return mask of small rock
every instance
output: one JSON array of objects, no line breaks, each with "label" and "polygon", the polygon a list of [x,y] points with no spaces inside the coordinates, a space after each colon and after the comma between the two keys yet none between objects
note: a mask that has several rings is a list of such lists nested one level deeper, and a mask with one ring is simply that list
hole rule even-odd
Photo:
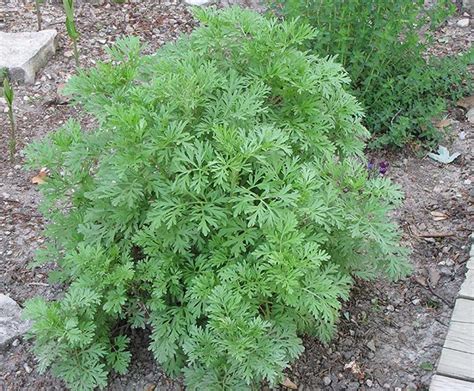
[{"label": "small rock", "polygon": [[15,339],[12,343],[12,346],[15,347],[19,346],[20,342],[20,341],[19,339]]},{"label": "small rock", "polygon": [[352,382],[348,384],[346,390],[349,391],[358,391],[359,389],[359,383],[357,382]]},{"label": "small rock", "polygon": [[452,259],[448,258],[447,258],[445,262],[445,265],[449,267],[454,265],[454,261]]},{"label": "small rock", "polygon": [[369,379],[367,379],[366,384],[368,387],[372,387],[373,385],[373,381]]},{"label": "small rock", "polygon": [[74,55],[73,51],[69,50],[68,50],[64,52],[64,56],[67,58],[70,58],[74,56]]},{"label": "small rock", "polygon": [[29,375],[33,370],[27,363],[26,363],[24,363],[23,366],[25,370]]},{"label": "small rock", "polygon": [[331,383],[331,378],[329,376],[325,376],[323,379],[323,383],[327,386],[329,386]]},{"label": "small rock", "polygon": [[472,108],[466,113],[466,117],[469,123],[474,124],[474,108]]},{"label": "small rock", "polygon": [[412,302],[413,305],[419,305],[421,302],[421,300],[417,298],[415,299],[413,299]]},{"label": "small rock", "polygon": [[376,350],[375,344],[373,340],[372,340],[368,342],[366,346],[372,351],[375,352]]},{"label": "small rock", "polygon": [[389,312],[393,312],[395,309],[393,305],[388,305],[386,308]]},{"label": "small rock", "polygon": [[470,22],[471,21],[467,18],[462,18],[464,19],[461,19],[456,23],[458,27],[465,28],[469,26]]}]

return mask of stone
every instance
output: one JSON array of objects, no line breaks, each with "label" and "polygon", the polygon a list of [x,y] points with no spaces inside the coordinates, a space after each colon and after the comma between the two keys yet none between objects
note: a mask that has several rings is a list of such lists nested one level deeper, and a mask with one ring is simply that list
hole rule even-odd
[{"label": "stone", "polygon": [[24,363],[23,366],[25,370],[29,375],[33,370],[27,363],[26,363]]},{"label": "stone", "polygon": [[56,30],[44,30],[37,32],[30,32],[10,33],[0,32],[0,68],[7,68],[12,79],[21,82],[30,83],[34,83],[36,72],[47,63],[48,59],[55,53],[56,46],[55,39],[57,35]]},{"label": "stone", "polygon": [[323,384],[324,382],[325,386],[329,386],[331,383],[331,378],[329,376],[325,376],[323,379]]},{"label": "stone", "polygon": [[0,294],[0,350],[4,349],[10,341],[15,340],[27,331],[30,323],[21,319],[21,309],[15,301],[9,297],[3,294]]},{"label": "stone", "polygon": [[471,15],[474,14],[474,0],[463,0],[463,6],[464,10],[465,10],[471,14]]},{"label": "stone", "polygon": [[474,108],[472,108],[466,113],[466,117],[469,123],[474,124]]},{"label": "stone", "polygon": [[376,350],[375,344],[373,340],[370,340],[367,344],[366,346],[373,352],[377,351]]},{"label": "stone", "polygon": [[458,27],[465,28],[469,26],[470,22],[469,18],[465,18],[461,19],[456,23]]}]

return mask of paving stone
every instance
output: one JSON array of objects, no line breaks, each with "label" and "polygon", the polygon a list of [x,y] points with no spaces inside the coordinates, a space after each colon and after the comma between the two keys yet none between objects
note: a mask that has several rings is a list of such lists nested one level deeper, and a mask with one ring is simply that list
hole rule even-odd
[{"label": "paving stone", "polygon": [[56,30],[43,30],[38,32],[32,32],[10,33],[0,32],[0,68],[8,68],[10,76],[13,80],[28,83],[34,83],[36,72],[47,63],[48,59],[55,53],[55,38],[57,34]]},{"label": "paving stone", "polygon": [[15,301],[9,297],[3,294],[0,294],[0,350],[4,349],[10,341],[14,340],[19,337],[27,331],[30,323],[21,319],[21,309]]}]

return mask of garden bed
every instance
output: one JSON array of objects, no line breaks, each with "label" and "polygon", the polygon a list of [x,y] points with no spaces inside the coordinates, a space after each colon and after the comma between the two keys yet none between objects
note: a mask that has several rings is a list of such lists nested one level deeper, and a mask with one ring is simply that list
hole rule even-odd
[{"label": "garden bed", "polygon": [[[373,155],[377,161],[386,160],[390,165],[388,175],[404,189],[406,199],[395,216],[404,231],[403,242],[412,249],[413,276],[397,283],[382,281],[374,283],[358,282],[352,292],[351,300],[345,304],[335,339],[327,347],[310,338],[305,338],[305,353],[288,371],[288,377],[301,389],[310,390],[405,389],[420,390],[427,389],[442,347],[455,297],[463,278],[469,250],[469,237],[472,231],[474,136],[472,124],[467,123],[463,109],[455,108],[447,115],[453,121],[447,132],[446,144],[450,150],[460,152],[462,156],[449,165],[442,165],[409,150]],[[30,179],[38,173],[23,171],[23,155],[18,152],[15,164],[8,162],[7,132],[2,131],[0,137],[0,290],[21,304],[28,298],[37,295],[53,298],[61,294],[61,286],[48,284],[46,267],[31,269],[27,267],[36,249],[44,243],[41,234],[44,222],[38,211],[39,192]],[[135,1],[125,4],[84,5],[78,9],[78,30],[83,33],[80,39],[81,62],[84,67],[94,66],[98,59],[105,58],[104,46],[113,42],[122,34],[138,34],[148,45],[147,52],[153,52],[164,43],[192,30],[195,24],[185,6]],[[63,85],[74,72],[72,49],[65,33],[63,13],[59,7],[48,5],[43,11],[44,28],[56,28],[59,32],[59,47],[56,54],[39,74],[34,85],[17,87],[15,105],[18,124],[19,148],[55,129],[71,117],[78,117],[86,127],[91,120],[67,104],[67,100],[60,92]],[[64,385],[48,373],[40,375],[28,341],[15,341],[8,350],[0,353],[0,385],[4,384],[8,390],[64,389]],[[123,376],[113,376],[108,387],[112,390],[176,390],[182,388],[181,382],[167,378],[156,365],[148,346],[147,337],[142,331],[132,336],[133,358],[129,373]],[[441,55],[463,50],[470,46],[470,30],[456,25],[456,18],[438,31],[438,41],[433,51]],[[36,17],[32,6],[8,9],[2,31],[26,31],[35,29]],[[7,129],[7,115],[1,115],[0,128]],[[4,111],[5,103],[0,101],[0,112]]]}]

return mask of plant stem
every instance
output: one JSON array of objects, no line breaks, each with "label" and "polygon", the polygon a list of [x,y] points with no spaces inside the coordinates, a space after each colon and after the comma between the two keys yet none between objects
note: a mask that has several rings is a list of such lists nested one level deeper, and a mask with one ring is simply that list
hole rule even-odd
[{"label": "plant stem", "polygon": [[12,105],[9,105],[8,115],[9,117],[11,127],[10,130],[9,144],[8,142],[9,149],[10,159],[13,164],[14,160],[14,155],[16,151],[16,134],[15,120]]},{"label": "plant stem", "polygon": [[40,0],[35,0],[36,12],[37,20],[38,30],[39,32],[42,28],[42,18],[40,8]]},{"label": "plant stem", "polygon": [[74,55],[76,67],[79,68],[80,66],[79,58],[79,54],[77,46],[77,41],[76,39],[72,39],[73,43]]}]

